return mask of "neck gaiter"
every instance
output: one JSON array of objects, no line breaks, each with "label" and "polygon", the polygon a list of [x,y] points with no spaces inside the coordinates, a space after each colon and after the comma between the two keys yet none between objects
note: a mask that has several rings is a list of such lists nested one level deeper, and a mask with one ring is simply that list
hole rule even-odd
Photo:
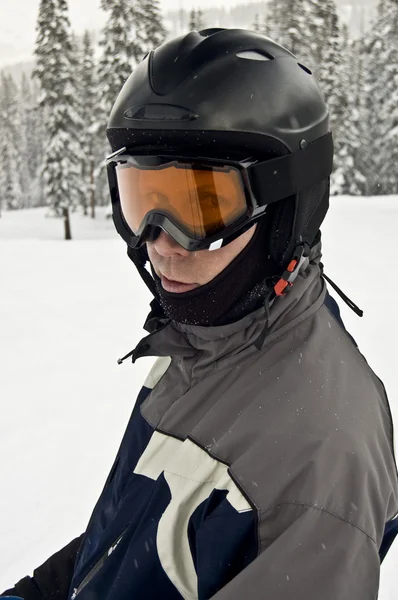
[{"label": "neck gaiter", "polygon": [[267,219],[260,219],[255,234],[248,244],[236,258],[217,276],[207,284],[196,289],[182,294],[166,292],[162,287],[160,279],[152,269],[159,296],[159,301],[166,315],[174,321],[183,324],[206,326],[222,325],[236,321],[260,307],[269,291],[269,278],[280,271],[280,267],[269,255],[267,230]]}]

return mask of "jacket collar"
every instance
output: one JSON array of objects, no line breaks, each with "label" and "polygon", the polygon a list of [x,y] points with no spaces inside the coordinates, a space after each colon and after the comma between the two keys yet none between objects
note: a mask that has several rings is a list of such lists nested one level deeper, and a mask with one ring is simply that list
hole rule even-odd
[{"label": "jacket collar", "polygon": [[290,291],[283,296],[277,297],[270,302],[269,309],[265,306],[235,322],[227,325],[208,327],[179,324],[156,315],[156,305],[152,304],[153,310],[147,320],[145,327],[151,333],[140,341],[136,348],[125,357],[120,362],[131,356],[133,362],[143,356],[155,356],[194,357],[199,351],[202,355],[201,362],[211,363],[244,351],[250,347],[254,347],[260,338],[264,337],[261,347],[270,343],[307,316],[308,312],[323,304],[326,292],[325,286],[321,277],[321,242],[312,249],[308,262],[303,267]]}]

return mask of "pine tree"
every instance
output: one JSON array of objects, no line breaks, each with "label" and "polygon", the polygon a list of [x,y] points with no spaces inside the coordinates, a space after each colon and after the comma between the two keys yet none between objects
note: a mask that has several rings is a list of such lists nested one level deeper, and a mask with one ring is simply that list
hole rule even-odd
[{"label": "pine tree", "polygon": [[351,175],[351,171],[353,166],[352,161],[351,117],[353,113],[353,107],[350,106],[348,93],[350,88],[350,83],[348,67],[348,36],[340,37],[339,31],[335,28],[337,24],[332,14],[331,25],[331,30],[335,29],[336,35],[330,34],[324,53],[324,63],[320,70],[320,81],[330,112],[330,122],[334,137],[335,144],[334,171],[331,178],[331,195],[340,195],[348,193],[350,183],[346,178]]},{"label": "pine tree", "polygon": [[21,203],[24,208],[32,206],[31,186],[34,179],[34,161],[32,161],[28,149],[31,145],[32,139],[33,112],[32,97],[30,89],[30,84],[25,72],[22,77],[20,89],[17,90],[18,104],[18,121],[19,153],[21,158],[20,171],[20,182],[22,197]]},{"label": "pine tree", "polygon": [[310,54],[310,66],[315,75],[319,78],[319,71],[324,63],[324,53],[329,43],[329,39],[332,29],[332,20],[333,6],[328,0],[320,2],[317,0],[306,0],[308,19],[308,51]]},{"label": "pine tree", "polygon": [[33,155],[34,137],[34,103],[31,88],[31,84],[25,72],[22,75],[20,94],[21,117],[22,139],[23,139],[22,146],[23,161],[26,162],[30,179],[33,180],[35,176],[37,168],[37,156]]},{"label": "pine tree", "polygon": [[[335,0],[272,0],[267,7],[267,13],[263,30],[267,35],[287,48],[303,63],[314,72],[330,110],[330,120],[335,142],[335,162],[332,180],[332,193],[347,194],[359,194],[398,193],[398,74],[398,0],[379,0],[378,15],[371,31],[354,43],[349,40],[348,31],[339,24]],[[257,17],[254,26],[256,30],[261,29]]]},{"label": "pine tree", "polygon": [[311,17],[309,0],[276,0],[268,5],[268,13],[266,18],[265,29],[267,35],[286,48],[296,56],[300,62],[311,67],[309,43],[309,21]]},{"label": "pine tree", "polygon": [[283,7],[283,0],[274,0],[267,4],[267,13],[266,17],[265,28],[269,37],[275,41],[280,44],[282,43],[281,22]]},{"label": "pine tree", "polygon": [[263,21],[263,26],[261,27],[260,25],[260,30],[262,30],[263,34],[272,39],[272,30],[270,14],[270,4],[265,5],[265,9]]},{"label": "pine tree", "polygon": [[282,32],[283,45],[301,60],[303,60],[304,53],[307,49],[308,40],[305,35],[307,25],[305,0],[286,0],[287,5],[286,10],[283,14],[282,27]]},{"label": "pine tree", "polygon": [[178,12],[179,29],[182,31],[184,29],[185,25],[185,20],[186,14],[183,8],[181,7]]},{"label": "pine tree", "polygon": [[6,145],[5,140],[5,125],[3,105],[4,90],[3,89],[3,72],[1,72],[0,75],[1,76],[0,81],[0,217],[2,216],[2,212],[4,207],[5,199],[5,179],[6,167],[4,158]]},{"label": "pine tree", "polygon": [[[348,189],[348,184],[346,180],[346,173],[347,161],[350,151],[348,146],[343,142],[342,137],[347,131],[350,112],[348,93],[349,83],[349,74],[345,68],[345,58],[347,54],[347,49],[341,36],[340,27],[335,0],[324,0],[315,16],[319,19],[324,37],[323,46],[318,48],[319,54],[317,58],[320,62],[316,74],[330,112],[330,125],[333,132],[335,144],[335,151],[334,172],[332,176],[332,193],[337,194],[346,193]],[[345,43],[348,46],[348,39]]]},{"label": "pine tree", "polygon": [[41,92],[39,83],[36,78],[31,78],[30,83],[30,87],[32,96],[31,123],[31,133],[28,137],[28,149],[30,157],[30,161],[34,170],[34,178],[31,184],[31,194],[33,206],[45,206],[46,202],[43,178],[42,177],[45,143],[45,131],[44,110],[39,101]]},{"label": "pine tree", "polygon": [[19,199],[20,197],[20,191],[18,187],[18,183],[15,176],[15,157],[14,159],[12,148],[5,143],[2,146],[2,168],[4,169],[2,187],[4,191],[3,204],[7,210],[14,210],[20,207]]},{"label": "pine tree", "polygon": [[369,183],[368,179],[369,165],[371,161],[370,155],[371,151],[371,143],[369,123],[370,119],[368,112],[369,108],[367,95],[366,78],[367,61],[366,56],[365,32],[363,28],[361,38],[353,43],[353,67],[351,72],[356,74],[354,81],[354,113],[352,119],[356,127],[357,135],[357,145],[354,147],[353,156],[354,167],[353,182],[354,187],[357,181],[358,192],[352,189],[351,193],[355,193],[358,195],[368,195],[369,191]]},{"label": "pine tree", "polygon": [[118,95],[124,84],[131,74],[137,62],[143,58],[144,53],[144,30],[141,24],[136,22],[137,17],[141,12],[133,0],[101,0],[101,7],[107,14],[107,18],[100,41],[101,55],[98,67],[97,81],[98,85],[98,95],[100,102],[96,125],[96,133],[99,145],[102,148],[95,172],[97,188],[97,192],[102,198],[104,202],[108,202],[108,192],[104,159],[111,152],[106,136],[106,125],[112,108]]},{"label": "pine tree", "polygon": [[82,43],[79,70],[79,90],[80,104],[79,109],[82,126],[80,134],[81,147],[85,158],[82,162],[82,178],[84,194],[83,205],[83,213],[87,215],[89,204],[91,217],[95,219],[95,169],[97,161],[99,160],[100,150],[96,133],[96,117],[97,95],[96,67],[93,43],[89,32],[85,31]]},{"label": "pine tree", "polygon": [[43,204],[43,191],[40,182],[40,172],[44,150],[44,135],[42,110],[38,103],[38,98],[39,92],[37,84],[23,72],[19,93],[20,119],[21,157],[22,161],[21,178],[21,185],[23,193],[23,205],[28,207],[37,206]]},{"label": "pine tree", "polygon": [[40,82],[41,91],[40,104],[44,111],[45,137],[46,141],[42,171],[47,202],[56,215],[64,217],[65,239],[71,239],[71,232],[69,211],[75,209],[81,198],[81,181],[80,166],[82,158],[80,147],[78,142],[81,125],[77,108],[75,83],[77,66],[71,41],[70,28],[66,0],[41,0],[38,19],[36,49],[36,67],[34,74]]},{"label": "pine tree", "polygon": [[189,26],[190,31],[196,31],[198,30],[197,25],[197,20],[196,11],[197,10],[193,9],[190,11]]},{"label": "pine tree", "polygon": [[384,102],[381,108],[380,118],[381,124],[381,138],[384,152],[380,167],[380,173],[382,194],[398,194],[398,159],[398,0],[390,0],[385,3],[384,13],[381,19],[380,27],[381,35],[384,39],[384,56],[380,57],[384,66],[381,76],[384,82]]},{"label": "pine tree", "polygon": [[[366,103],[365,107],[367,119],[367,123],[371,144],[367,153],[367,195],[376,195],[380,193],[380,183],[379,174],[383,153],[381,141],[381,133],[380,129],[381,125],[379,115],[380,107],[384,101],[384,91],[383,86],[384,82],[380,82],[380,70],[382,66],[380,59],[383,47],[383,41],[380,37],[380,33],[376,22],[372,28],[372,32],[364,42],[365,48],[365,56],[368,68],[365,75]],[[380,151],[382,152],[382,156],[380,158]]]},{"label": "pine tree", "polygon": [[252,30],[259,33],[261,31],[260,22],[260,18],[259,13],[255,13],[255,18],[252,26]]},{"label": "pine tree", "polygon": [[102,53],[99,64],[98,75],[99,88],[101,92],[101,110],[104,120],[101,125],[104,129],[112,107],[123,85],[131,74],[135,65],[142,57],[143,49],[138,47],[136,33],[134,3],[130,0],[101,0],[101,7],[107,14],[107,19],[100,42]]},{"label": "pine tree", "polygon": [[22,161],[20,153],[20,147],[21,143],[20,134],[17,87],[11,75],[6,75],[2,71],[0,81],[0,189],[0,203],[5,210],[14,210],[21,207],[22,203],[21,174]]},{"label": "pine tree", "polygon": [[360,196],[366,194],[366,166],[363,158],[365,149],[364,138],[366,128],[363,120],[364,116],[363,103],[365,92],[363,86],[361,51],[361,40],[349,40],[347,27],[343,26],[343,54],[344,60],[340,71],[343,84],[347,94],[347,103],[345,110],[343,126],[338,130],[338,144],[336,148],[337,161],[339,165],[338,176],[332,176],[332,193],[355,195]]},{"label": "pine tree", "polygon": [[379,0],[377,18],[366,40],[366,87],[367,97],[366,112],[368,119],[369,141],[368,164],[368,193],[372,195],[397,193],[398,180],[397,169],[397,114],[396,110],[398,91],[398,4],[396,0]]},{"label": "pine tree", "polygon": [[196,26],[198,31],[203,31],[201,30],[205,29],[205,25],[203,12],[201,8],[198,8],[196,15]]},{"label": "pine tree", "polygon": [[160,7],[159,0],[141,0],[138,14],[136,11],[136,23],[139,22],[139,26],[142,31],[141,35],[143,52],[146,53],[162,44],[166,37],[166,30],[164,26]]}]

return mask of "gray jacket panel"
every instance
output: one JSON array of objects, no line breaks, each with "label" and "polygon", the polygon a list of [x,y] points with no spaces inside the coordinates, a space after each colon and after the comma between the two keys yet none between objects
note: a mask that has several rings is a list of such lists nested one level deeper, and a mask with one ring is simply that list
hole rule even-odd
[{"label": "gray jacket panel", "polygon": [[215,459],[229,466],[229,473],[256,512],[258,521],[258,558],[215,596],[215,600],[252,600],[264,597],[274,600],[328,599],[373,600],[377,597],[379,570],[379,551],[386,522],[398,513],[397,474],[392,446],[392,427],[390,413],[383,387],[351,340],[324,305],[326,290],[320,275],[319,258],[315,256],[287,296],[276,299],[271,308],[268,333],[261,351],[254,345],[266,323],[265,311],[261,309],[236,323],[216,328],[170,325],[153,336],[149,353],[173,357],[170,365],[142,407],[143,417],[157,429],[181,439],[191,439]]},{"label": "gray jacket panel", "polygon": [[262,599],[277,600],[373,600],[377,598],[379,583],[379,558],[376,545],[366,534],[330,513],[314,508],[301,506],[285,505],[262,515],[264,525],[269,528],[268,546],[257,559],[214,596],[212,600],[258,600]]}]

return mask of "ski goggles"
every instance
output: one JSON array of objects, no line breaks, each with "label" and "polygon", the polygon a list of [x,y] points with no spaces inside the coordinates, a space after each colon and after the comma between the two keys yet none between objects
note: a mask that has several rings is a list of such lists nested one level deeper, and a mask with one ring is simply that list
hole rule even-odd
[{"label": "ski goggles", "polygon": [[161,229],[167,232],[176,242],[190,252],[206,248],[215,249],[229,242],[251,226],[266,210],[269,205],[318,183],[330,175],[333,164],[333,145],[331,133],[298,152],[274,159],[263,161],[251,159],[244,161],[234,161],[206,158],[135,154],[124,148],[107,158],[108,179],[110,187],[115,227],[131,248],[138,248],[146,242],[155,239]]}]

